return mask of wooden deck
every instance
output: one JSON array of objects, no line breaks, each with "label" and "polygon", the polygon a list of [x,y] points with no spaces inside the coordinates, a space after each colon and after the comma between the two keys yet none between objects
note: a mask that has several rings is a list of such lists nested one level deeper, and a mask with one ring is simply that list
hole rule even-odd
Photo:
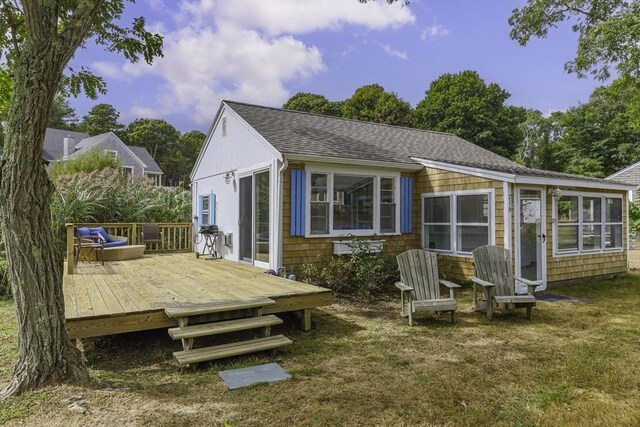
[{"label": "wooden deck", "polygon": [[310,327],[310,308],[329,305],[332,301],[331,290],[269,275],[254,267],[222,260],[196,259],[192,253],[173,253],[146,256],[135,260],[108,262],[103,266],[99,264],[79,263],[75,275],[64,275],[64,290],[67,327],[71,338],[85,338],[176,326],[177,321],[166,316],[164,308],[170,306],[185,306],[216,301],[246,299],[264,296],[275,300],[276,304],[265,309],[264,314],[292,311],[303,311],[306,326]]}]

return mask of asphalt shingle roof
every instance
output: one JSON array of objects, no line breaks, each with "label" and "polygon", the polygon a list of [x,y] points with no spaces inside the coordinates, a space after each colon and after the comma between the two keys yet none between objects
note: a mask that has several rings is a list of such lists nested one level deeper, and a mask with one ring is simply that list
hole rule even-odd
[{"label": "asphalt shingle roof", "polygon": [[145,147],[136,146],[132,146],[128,145],[129,149],[147,166],[146,171],[153,173],[163,173],[159,166],[150,154]]},{"label": "asphalt shingle roof", "polygon": [[254,105],[232,101],[223,101],[266,139],[274,148],[284,155],[300,155],[329,157],[347,159],[391,162],[403,164],[416,164],[412,157],[451,164],[519,175],[612,183],[603,179],[528,168],[503,157],[452,134],[359,121],[315,114]]},{"label": "asphalt shingle roof", "polygon": [[64,138],[69,137],[73,137],[77,143],[90,136],[86,133],[58,129],[48,128],[46,130],[44,144],[44,154],[45,160],[50,161],[62,158],[64,154]]}]

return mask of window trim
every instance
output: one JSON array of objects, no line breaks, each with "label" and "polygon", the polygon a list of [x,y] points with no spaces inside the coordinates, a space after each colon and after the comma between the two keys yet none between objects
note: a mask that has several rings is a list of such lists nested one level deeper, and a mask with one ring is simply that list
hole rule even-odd
[{"label": "window trim", "polygon": [[[310,166],[305,168],[306,175],[305,190],[305,238],[318,238],[353,236],[358,236],[360,237],[382,235],[387,236],[400,235],[400,205],[399,201],[400,191],[400,172],[384,171],[365,169],[358,169],[343,167],[328,167]],[[347,175],[374,178],[373,211],[373,229],[369,230],[333,230],[334,194],[334,175]],[[327,197],[329,201],[329,234],[311,234],[311,174],[323,174],[327,175]],[[394,187],[396,203],[395,210],[395,233],[380,232],[380,182],[381,178],[390,178],[394,179]]]},{"label": "window trim", "polygon": [[107,149],[104,150],[105,154],[111,155],[114,154],[112,157],[115,159],[117,159],[119,158],[119,154],[117,150]]},{"label": "window trim", "polygon": [[134,171],[134,167],[130,166],[122,166],[123,171],[124,170],[128,170],[130,171],[130,175],[132,175],[133,177]]},{"label": "window trim", "polygon": [[[495,245],[496,226],[495,205],[495,188],[484,188],[486,189],[468,190],[450,191],[430,193],[423,193],[421,196],[421,215],[420,219],[421,229],[421,247],[425,249],[452,256],[470,258],[474,255],[470,252],[457,251],[458,239],[457,201],[457,196],[482,195],[488,195],[489,218],[488,219],[488,245]],[[446,225],[450,226],[450,250],[436,249],[428,249],[426,243],[426,237],[425,228],[427,224],[424,220],[424,205],[425,199],[433,197],[450,197],[450,222],[446,224],[442,223],[429,223],[429,225]],[[484,223],[461,223],[462,225],[473,226],[484,226]]]},{"label": "window trim", "polygon": [[[570,251],[558,251],[558,226],[560,225],[558,219],[558,205],[559,199],[553,198],[552,204],[553,242],[553,257],[556,258],[586,255],[609,253],[623,252],[627,243],[624,236],[625,226],[625,209],[623,194],[574,191],[562,191],[561,196],[567,196],[578,197],[578,249]],[[584,214],[583,209],[583,198],[601,198],[601,218],[600,222],[591,222],[585,223],[583,219]],[[583,249],[583,239],[584,225],[601,225],[601,245],[600,249]],[[605,229],[607,225],[621,225],[623,239],[622,246],[613,248],[605,248],[606,244]],[[617,199],[621,199],[621,222],[607,222],[606,217],[606,198]],[[568,223],[565,225],[575,225],[575,223]]]},{"label": "window trim", "polygon": [[[201,219],[201,224],[204,225],[210,225],[210,210],[211,212],[210,205],[210,195],[202,195],[202,199],[201,214],[202,218]],[[205,211],[204,207],[205,203],[205,198],[207,201],[207,208]],[[208,222],[205,223],[204,220],[205,215],[207,216]]]}]

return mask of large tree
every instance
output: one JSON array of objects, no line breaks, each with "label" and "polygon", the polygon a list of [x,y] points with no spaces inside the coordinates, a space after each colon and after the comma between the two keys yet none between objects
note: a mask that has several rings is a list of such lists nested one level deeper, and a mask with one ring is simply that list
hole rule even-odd
[{"label": "large tree", "polygon": [[332,116],[340,116],[341,112],[342,102],[329,101],[325,96],[317,94],[303,92],[299,92],[291,97],[283,106],[284,109],[300,111]]},{"label": "large tree", "polygon": [[207,135],[200,131],[194,130],[181,135],[178,141],[176,155],[177,159],[173,172],[174,176],[170,178],[175,184],[182,185],[187,185],[190,181],[190,175]]},{"label": "large tree", "polygon": [[120,136],[121,136],[125,129],[125,126],[118,121],[120,114],[111,104],[101,103],[91,108],[91,109],[82,119],[78,128],[90,135],[96,135],[109,132],[113,132]]},{"label": "large tree", "polygon": [[640,129],[636,125],[638,104],[640,100],[640,79],[621,77],[608,86],[597,88],[592,94],[588,102],[568,110],[560,116],[558,120],[561,132],[554,156],[563,165],[566,172],[598,176],[607,176],[640,159]]},{"label": "large tree", "polygon": [[455,74],[444,74],[430,84],[423,100],[419,102],[414,111],[416,128],[452,133],[503,156],[511,158],[515,155],[522,137],[518,124],[525,120],[525,110],[504,105],[506,101],[511,95],[495,83],[487,84],[481,79],[477,72],[468,70]]},{"label": "large tree", "polygon": [[181,160],[178,152],[178,141],[180,137],[180,132],[167,122],[161,119],[140,118],[135,120],[129,124],[126,133],[126,139],[130,145],[139,146],[146,148],[165,174],[165,182],[175,185],[178,183],[180,172],[175,170],[179,168]]},{"label": "large tree", "polygon": [[590,74],[603,81],[611,75],[610,66],[615,66],[619,74],[640,77],[640,0],[529,0],[526,6],[514,9],[508,23],[512,26],[510,37],[525,46],[532,38],[545,38],[550,30],[565,21],[570,21],[572,30],[578,34],[578,44],[575,58],[565,64],[565,69],[582,77]]},{"label": "large tree", "polygon": [[0,153],[0,214],[17,317],[19,354],[11,382],[3,393],[4,397],[46,384],[67,381],[87,381],[91,376],[82,361],[80,353],[70,340],[66,331],[62,279],[62,257],[55,247],[51,224],[50,200],[54,189],[48,177],[42,157],[45,131],[55,95],[61,82],[77,95],[82,89],[91,96],[104,89],[104,83],[85,69],[69,70],[68,63],[79,47],[91,40],[111,51],[122,52],[127,59],[137,62],[142,56],[148,62],[161,53],[162,38],[145,30],[144,18],[136,18],[131,28],[119,27],[124,5],[122,0],[0,0],[0,51],[3,69],[12,77],[12,93],[2,95],[9,98]]},{"label": "large tree", "polygon": [[554,113],[549,117],[545,117],[539,110],[527,110],[525,119],[520,125],[522,136],[522,141],[518,151],[517,160],[526,166],[535,168],[558,171],[563,170],[563,165],[557,162],[556,152],[560,129],[559,128],[558,121],[562,114],[560,113]]},{"label": "large tree", "polygon": [[400,126],[412,126],[412,110],[410,104],[400,98],[397,94],[385,91],[384,87],[378,84],[371,84],[358,88],[351,97],[344,101],[342,107],[342,117],[346,118]]}]

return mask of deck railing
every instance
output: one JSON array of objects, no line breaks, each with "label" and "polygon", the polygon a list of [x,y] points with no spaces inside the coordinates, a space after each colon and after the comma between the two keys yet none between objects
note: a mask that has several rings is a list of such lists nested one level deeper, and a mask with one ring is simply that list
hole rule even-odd
[{"label": "deck railing", "polygon": [[[145,252],[188,252],[192,250],[193,236],[193,227],[192,223],[158,223],[159,230],[161,234],[161,243],[146,244]],[[118,236],[127,238],[129,245],[143,244],[142,231],[142,223],[71,223],[66,224],[67,230],[67,272],[73,273],[74,233],[74,228],[85,227],[103,227],[108,234],[112,236]]]}]

